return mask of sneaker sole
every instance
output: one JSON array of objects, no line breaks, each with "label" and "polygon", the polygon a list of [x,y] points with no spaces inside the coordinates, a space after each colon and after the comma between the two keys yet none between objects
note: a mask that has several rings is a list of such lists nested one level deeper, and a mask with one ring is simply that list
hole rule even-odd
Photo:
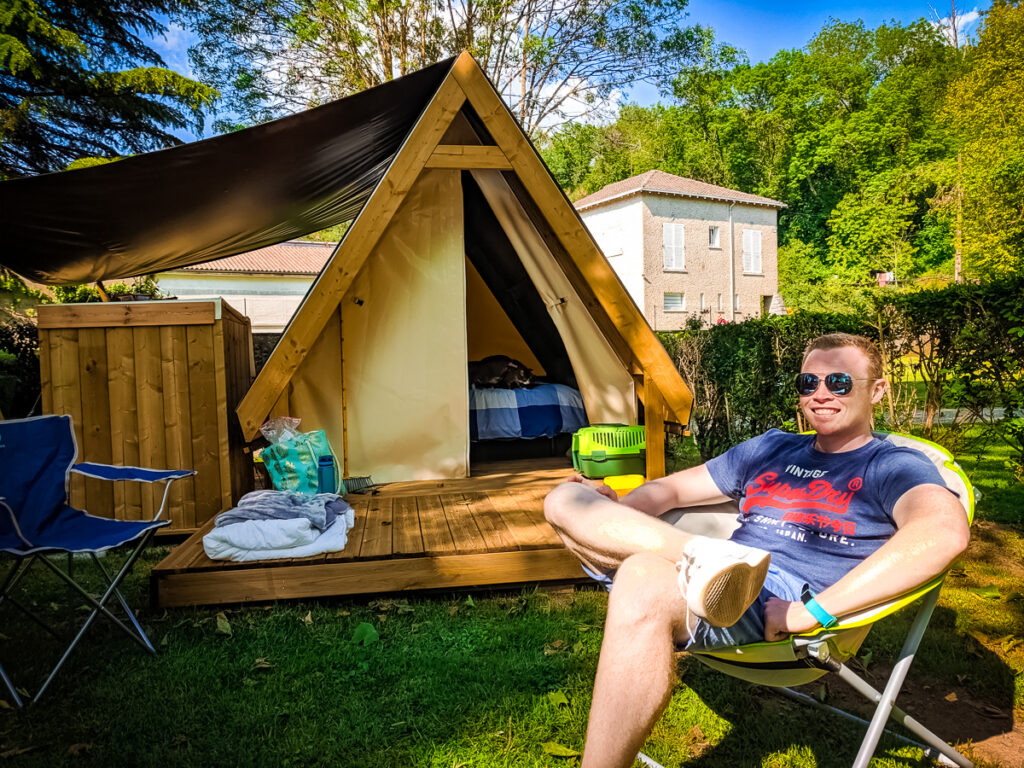
[{"label": "sneaker sole", "polygon": [[707,582],[691,607],[695,614],[702,616],[710,625],[724,627],[735,624],[759,594],[764,582],[770,562],[770,552],[753,552],[744,559],[723,569]]}]

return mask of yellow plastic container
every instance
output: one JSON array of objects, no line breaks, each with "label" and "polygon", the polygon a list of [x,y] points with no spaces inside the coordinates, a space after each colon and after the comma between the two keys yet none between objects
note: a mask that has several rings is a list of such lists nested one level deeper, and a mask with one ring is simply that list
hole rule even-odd
[{"label": "yellow plastic container", "polygon": [[638,474],[628,474],[609,476],[604,478],[604,483],[613,489],[616,493],[620,497],[630,492],[645,482],[645,476]]}]

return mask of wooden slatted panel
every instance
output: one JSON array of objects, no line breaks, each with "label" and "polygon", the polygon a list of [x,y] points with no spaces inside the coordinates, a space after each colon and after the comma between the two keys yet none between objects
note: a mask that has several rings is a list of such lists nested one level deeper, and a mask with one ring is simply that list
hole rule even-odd
[{"label": "wooden slatted panel", "polygon": [[341,552],[327,553],[325,560],[329,562],[352,560],[359,556],[360,549],[371,498],[367,496],[356,496],[347,498],[348,503],[353,507],[354,515],[354,524],[348,535],[347,545]]},{"label": "wooden slatted panel", "polygon": [[551,526],[545,522],[538,522],[535,514],[531,514],[530,506],[536,507],[537,501],[524,494],[517,494],[505,491],[492,491],[487,493],[493,507],[501,516],[520,549],[529,549],[556,546],[560,543],[560,539]]},{"label": "wooden slatted panel", "polygon": [[196,523],[201,524],[222,510],[221,502],[219,441],[215,396],[216,384],[215,380],[212,326],[188,326],[186,333],[187,340],[193,467],[198,473],[195,477],[196,499]]},{"label": "wooden slatted panel", "polygon": [[[160,361],[160,329],[154,326],[132,328],[136,375],[135,382],[136,388],[139,453],[139,466],[150,468],[166,468],[166,456],[164,432],[163,382]],[[163,484],[139,483],[143,519],[149,520],[154,518],[159,509],[163,488]]]},{"label": "wooden slatted panel", "polygon": [[425,553],[432,554],[447,554],[455,552],[455,546],[440,497],[436,495],[418,497],[418,508],[421,534]]},{"label": "wooden slatted panel", "polygon": [[216,447],[218,459],[218,483],[220,491],[219,511],[229,509],[233,506],[231,483],[231,470],[227,415],[228,402],[227,395],[224,326],[223,321],[214,325],[212,331],[212,341],[214,376],[214,389],[210,392],[215,398],[215,413],[217,437]]},{"label": "wooden slatted panel", "polygon": [[[133,338],[131,328],[114,328],[106,330],[108,388],[108,399],[110,415],[110,433],[112,464],[138,466],[135,372],[133,356]],[[137,484],[119,482],[114,484],[114,492],[116,515],[119,519],[139,519],[141,515],[141,498]]]},{"label": "wooden slatted panel", "polygon": [[494,507],[486,493],[467,493],[465,496],[466,502],[489,551],[505,551],[517,549],[517,544],[515,540],[501,516]]},{"label": "wooden slatted panel", "polygon": [[[71,415],[80,461],[83,441],[81,424],[83,420],[81,391],[78,372],[79,364],[79,348],[78,331],[73,329],[54,330],[51,335],[50,360],[53,402],[54,412]],[[85,505],[85,477],[74,473],[70,476],[69,489],[69,504],[78,509],[83,509]]]},{"label": "wooden slatted panel", "polygon": [[[110,407],[108,393],[107,351],[105,330],[96,328],[84,328],[79,331],[79,361],[80,383],[83,404],[82,441],[80,448],[80,460],[109,464],[113,463],[110,436]],[[85,478],[86,494],[86,509],[93,515],[111,517],[115,515],[113,483],[95,478]]]},{"label": "wooden slatted panel", "polygon": [[396,498],[393,503],[393,554],[399,555],[421,554],[424,550],[423,539],[420,526],[417,501],[416,497]]},{"label": "wooden slatted panel", "polygon": [[[48,354],[40,354],[40,374],[41,392],[42,412],[48,414],[54,413],[53,407],[51,366]],[[51,349],[52,344],[51,331],[40,329],[38,334],[39,351]]]},{"label": "wooden slatted panel", "polygon": [[392,552],[393,514],[393,499],[374,497],[370,502],[359,555],[360,559],[391,556]]},{"label": "wooden slatted panel", "polygon": [[[168,326],[160,328],[160,363],[163,391],[163,420],[167,468],[182,469],[193,469],[188,369],[188,351],[185,326]],[[172,483],[168,504],[167,516],[174,528],[191,528],[196,526],[195,495],[196,490],[194,478],[190,477]]]},{"label": "wooden slatted panel", "polygon": [[463,494],[447,494],[440,497],[455,546],[456,552],[460,554],[468,553],[487,552],[487,546],[478,528]]},{"label": "wooden slatted panel", "polygon": [[213,324],[215,317],[215,305],[208,301],[186,302],[168,302],[44,305],[38,308],[39,327],[50,329],[62,328],[151,326],[204,324]]}]

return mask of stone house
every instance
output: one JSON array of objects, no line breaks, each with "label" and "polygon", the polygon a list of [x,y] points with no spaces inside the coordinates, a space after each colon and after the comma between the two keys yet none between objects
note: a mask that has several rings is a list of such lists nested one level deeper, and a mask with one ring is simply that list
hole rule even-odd
[{"label": "stone house", "polygon": [[684,327],[687,318],[699,313],[705,324],[744,319],[784,311],[778,294],[777,213],[785,204],[775,200],[653,170],[607,186],[575,203],[580,215],[636,303],[655,330],[676,330]]}]

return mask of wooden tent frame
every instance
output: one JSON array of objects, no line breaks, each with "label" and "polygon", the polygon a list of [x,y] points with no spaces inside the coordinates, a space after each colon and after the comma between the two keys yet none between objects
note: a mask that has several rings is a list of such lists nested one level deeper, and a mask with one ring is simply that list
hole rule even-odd
[{"label": "wooden tent frame", "polygon": [[[512,187],[531,216],[543,218],[551,232],[541,233],[554,257],[627,370],[633,375],[645,415],[648,478],[664,476],[664,437],[666,422],[687,425],[693,397],[668,355],[570,203],[476,61],[465,51],[458,57],[373,192],[308,293],[267,362],[236,409],[245,440],[253,440],[359,272],[424,168],[496,169],[512,173],[518,183]],[[471,106],[494,141],[494,145],[446,144],[441,143],[465,103]]]}]

